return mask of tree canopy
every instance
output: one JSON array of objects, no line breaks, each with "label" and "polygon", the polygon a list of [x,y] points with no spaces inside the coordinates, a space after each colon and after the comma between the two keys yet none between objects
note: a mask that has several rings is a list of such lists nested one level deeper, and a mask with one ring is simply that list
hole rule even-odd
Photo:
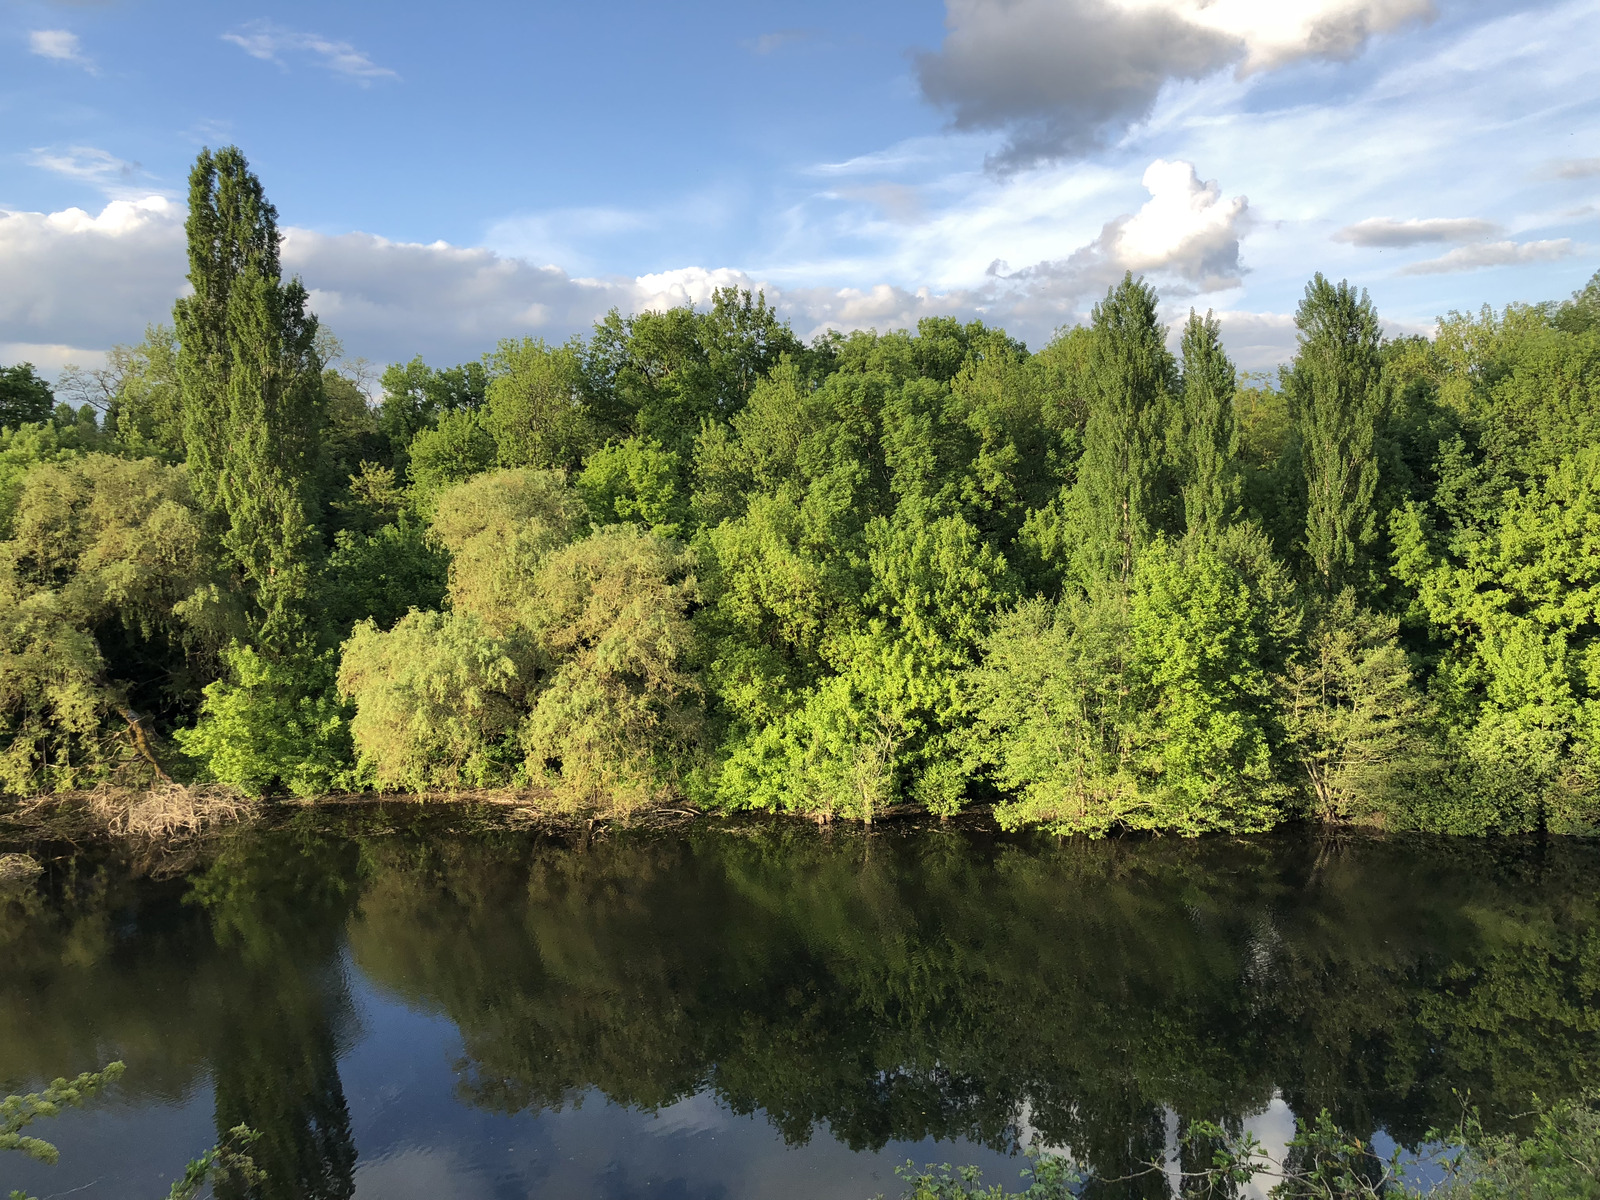
[{"label": "tree canopy", "polygon": [[1460,831],[1593,829],[1600,820],[1600,648],[1595,544],[1600,535],[1600,281],[1567,301],[1448,316],[1433,338],[1386,339],[1367,293],[1316,274],[1297,313],[1298,349],[1275,382],[1238,374],[1217,316],[1193,312],[1172,330],[1153,286],[1129,275],[1037,352],[984,323],[930,317],[915,329],[797,337],[761,296],[723,289],[707,307],[610,316],[566,343],[507,337],[470,364],[391,364],[371,396],[280,266],[276,210],[236,148],[201,154],[190,182],[190,296],[85,384],[93,407],[61,406],[27,363],[0,372],[0,721],[8,735],[3,787],[25,793],[160,768],[256,790],[537,787],[591,810],[667,802],[869,819],[900,805],[946,814],[974,805],[1061,832],[1260,830],[1298,817]]}]

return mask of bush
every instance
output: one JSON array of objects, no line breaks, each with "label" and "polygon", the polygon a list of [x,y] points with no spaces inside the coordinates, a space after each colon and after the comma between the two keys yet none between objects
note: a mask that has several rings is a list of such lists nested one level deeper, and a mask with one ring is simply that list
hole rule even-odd
[{"label": "bush", "polygon": [[236,642],[222,656],[229,675],[205,687],[199,719],[194,729],[176,731],[175,739],[208,780],[228,784],[256,796],[283,789],[303,798],[350,786],[352,760],[349,710],[334,691],[334,665],[331,654],[306,651],[283,659],[266,658],[250,647]]},{"label": "bush", "polygon": [[524,639],[497,636],[476,613],[462,611],[447,613],[412,611],[386,633],[370,620],[359,623],[344,647],[338,678],[339,689],[356,707],[350,730],[359,757],[361,776],[383,789],[418,790],[489,786],[511,782],[520,764],[514,735],[525,711],[526,694],[536,677],[536,661]]}]

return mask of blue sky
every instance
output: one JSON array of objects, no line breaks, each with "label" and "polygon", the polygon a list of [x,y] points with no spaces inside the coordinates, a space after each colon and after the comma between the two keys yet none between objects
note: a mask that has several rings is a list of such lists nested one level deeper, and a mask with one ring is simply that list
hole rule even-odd
[{"label": "blue sky", "polygon": [[1447,309],[1566,295],[1600,264],[1600,8],[1591,1],[1499,4],[1451,0],[889,0],[876,3],[466,4],[4,3],[0,6],[0,359],[92,365],[103,348],[164,317],[182,281],[181,205],[187,166],[201,145],[237,142],[262,176],[287,232],[285,256],[349,351],[381,362],[421,353],[438,362],[474,357],[503,336],[565,337],[605,311],[703,300],[718,282],[765,286],[798,330],[902,325],[939,311],[1001,323],[1036,345],[1081,316],[1125,268],[1150,275],[1176,318],[1192,305],[1217,309],[1240,363],[1264,368],[1292,351],[1291,313],[1306,278],[1317,268],[1367,285],[1393,329],[1425,331]]}]

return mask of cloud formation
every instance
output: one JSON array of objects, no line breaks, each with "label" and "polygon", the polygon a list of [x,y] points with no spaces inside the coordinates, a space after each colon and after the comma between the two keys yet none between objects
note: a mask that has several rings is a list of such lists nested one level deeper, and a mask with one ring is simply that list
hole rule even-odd
[{"label": "cloud formation", "polygon": [[946,0],[948,34],[939,50],[918,56],[916,67],[924,98],[950,111],[954,127],[963,130],[1005,130],[1005,147],[988,161],[1001,174],[1054,160],[1081,156],[1149,116],[1163,87],[1170,81],[1203,79],[1230,65],[1242,74],[1275,69],[1305,58],[1350,58],[1374,35],[1432,15],[1432,0],[1311,0],[1293,5],[1277,0]]},{"label": "cloud formation", "polygon": [[1114,256],[1118,264],[1135,272],[1153,270],[1174,273],[1198,291],[1214,291],[1239,285],[1241,275],[1240,240],[1249,223],[1248,198],[1240,196],[1224,201],[1217,181],[1200,182],[1194,165],[1186,162],[1155,160],[1141,179],[1152,198],[1116,231]]},{"label": "cloud formation", "polygon": [[0,292],[0,343],[102,349],[118,341],[137,340],[147,322],[167,319],[172,301],[183,285],[185,261],[182,209],[160,196],[137,201],[114,200],[96,216],[76,207],[50,214],[0,211],[0,276],[9,282]]},{"label": "cloud formation", "polygon": [[1393,248],[1432,243],[1456,243],[1472,241],[1493,236],[1500,228],[1492,222],[1471,218],[1440,218],[1397,220],[1389,218],[1370,218],[1342,228],[1333,235],[1334,240],[1362,247]]},{"label": "cloud formation", "polygon": [[1156,160],[1144,173],[1143,182],[1151,197],[1137,212],[1106,222],[1097,238],[1061,259],[1044,261],[1008,275],[998,275],[1009,287],[995,298],[1008,301],[1007,307],[1033,328],[1047,319],[1052,327],[1071,320],[1126,272],[1149,276],[1162,284],[1168,297],[1211,293],[1238,287],[1243,276],[1239,241],[1251,221],[1247,197],[1224,200],[1217,181],[1201,182],[1191,163]]},{"label": "cloud formation", "polygon": [[93,72],[94,62],[82,52],[80,40],[76,34],[65,30],[36,30],[29,33],[29,47],[32,54],[51,60],[73,64]]},{"label": "cloud formation", "polygon": [[244,25],[240,30],[223,34],[221,39],[238,46],[251,56],[287,69],[289,56],[307,58],[316,65],[368,87],[375,79],[398,78],[396,71],[378,65],[348,42],[332,40],[315,33],[293,31],[263,19]]},{"label": "cloud formation", "polygon": [[110,194],[123,193],[141,171],[139,163],[123,160],[102,149],[86,146],[72,146],[58,149],[35,148],[28,158],[32,165],[72,179],[93,184]]},{"label": "cloud formation", "polygon": [[1556,164],[1554,171],[1556,177],[1566,179],[1582,179],[1600,175],[1600,157],[1563,160]]},{"label": "cloud formation", "polygon": [[[353,354],[384,362],[420,355],[439,363],[474,358],[503,337],[534,335],[557,339],[585,330],[613,306],[625,313],[709,303],[716,287],[761,289],[804,338],[824,330],[910,327],[931,314],[985,319],[1039,344],[1058,326],[1074,322],[1127,270],[1148,274],[1176,296],[1234,287],[1242,273],[1238,240],[1250,217],[1244,197],[1224,198],[1216,182],[1201,182],[1191,164],[1156,161],[1144,175],[1150,198],[1139,210],[1106,223],[1097,237],[1066,256],[1008,274],[997,269],[968,286],[907,288],[887,281],[861,286],[780,285],[737,268],[693,266],[635,277],[586,278],[483,248],[395,242],[363,232],[334,235],[291,227],[284,231],[283,264],[306,282],[313,309]],[[0,212],[0,276],[18,283],[0,293],[0,349],[16,358],[20,347],[55,347],[41,361],[57,361],[72,347],[96,350],[138,338],[147,323],[170,320],[171,303],[186,287],[182,205],[164,197],[109,202],[97,216],[76,208],[54,213]]]},{"label": "cloud formation", "polygon": [[1490,267],[1559,260],[1571,256],[1576,250],[1569,238],[1518,243],[1511,241],[1484,242],[1459,247],[1438,258],[1412,263],[1401,269],[1401,275],[1428,275],[1454,273]]}]

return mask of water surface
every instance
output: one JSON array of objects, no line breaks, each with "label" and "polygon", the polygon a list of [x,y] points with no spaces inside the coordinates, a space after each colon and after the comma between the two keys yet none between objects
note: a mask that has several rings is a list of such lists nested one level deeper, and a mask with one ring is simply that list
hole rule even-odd
[{"label": "water surface", "polygon": [[[35,1128],[62,1148],[57,1167],[0,1157],[0,1186],[94,1199],[162,1197],[181,1164],[238,1122],[255,1127],[271,1200],[568,1197],[895,1197],[894,1166],[906,1160],[972,1162],[1013,1181],[1026,1145],[1056,1146],[1110,1178],[1170,1159],[1186,1121],[1216,1119],[1281,1145],[1293,1116],[1328,1109],[1349,1130],[1410,1147],[1457,1120],[1466,1094],[1497,1127],[1537,1096],[1558,1100],[1600,1077],[1600,847],[1592,843],[1280,835],[1246,840],[1060,842],[933,825],[821,832],[804,825],[710,824],[571,840],[492,828],[468,814],[397,807],[308,814],[176,856],[99,847],[31,846],[49,868],[34,884],[0,889],[0,1093],[123,1059],[129,1069],[108,1100]],[[1167,1195],[1163,1175],[1096,1190],[1106,1195]]]}]

